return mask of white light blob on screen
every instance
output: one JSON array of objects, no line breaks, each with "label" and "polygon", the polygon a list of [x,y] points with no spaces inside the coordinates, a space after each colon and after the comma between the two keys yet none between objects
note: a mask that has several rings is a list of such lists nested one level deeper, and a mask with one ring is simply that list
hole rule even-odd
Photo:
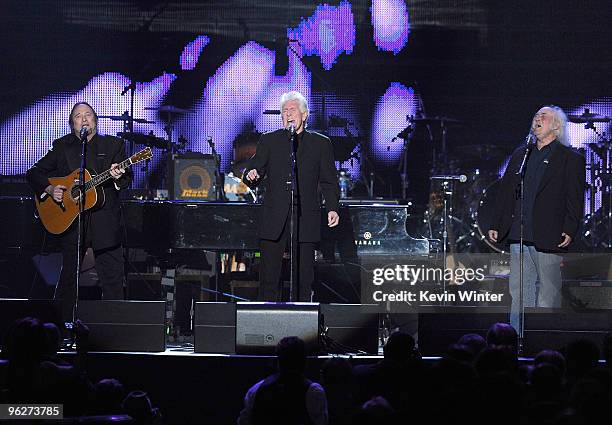
[{"label": "white light blob on screen", "polygon": [[[0,174],[22,174],[47,152],[53,140],[69,133],[68,118],[72,107],[76,102],[84,101],[89,102],[99,115],[120,115],[130,109],[130,98],[129,93],[124,96],[120,95],[126,85],[130,82],[129,78],[121,74],[109,72],[94,76],[82,90],[69,93],[58,93],[47,96],[27,107],[21,112],[7,119],[0,127],[0,137],[3,147]],[[152,81],[137,84],[135,95],[135,117],[155,120],[155,111],[145,111],[143,107],[158,107],[177,76],[170,74],[163,74]],[[98,125],[99,132],[103,134],[113,134],[123,130],[121,122],[100,118]],[[148,132],[152,130],[155,134],[163,136],[163,124],[135,124],[135,131]]]},{"label": "white light blob on screen", "polygon": [[297,28],[291,28],[287,30],[287,37],[291,40],[298,40],[306,56],[316,55],[320,56],[322,66],[326,70],[330,70],[342,53],[351,54],[355,45],[356,30],[351,5],[348,1],[343,1],[337,6],[331,6],[327,4],[319,5],[310,17],[302,20]]},{"label": "white light blob on screen", "polygon": [[371,8],[371,20],[374,31],[373,36],[375,44],[379,50],[393,52],[394,55],[398,54],[404,47],[408,40],[408,36],[410,31],[409,16],[405,1],[401,0],[373,0]]},{"label": "white light blob on screen", "polygon": [[371,134],[372,146],[372,151],[376,161],[380,161],[387,164],[392,164],[399,160],[403,146],[403,141],[399,139],[394,140],[398,133],[402,131],[408,125],[407,116],[415,114],[418,104],[418,99],[411,87],[407,87],[398,82],[393,82],[376,104],[373,117]]},{"label": "white light blob on screen", "polygon": [[210,38],[206,36],[203,35],[199,36],[193,41],[187,44],[183,50],[179,62],[182,70],[193,70],[196,66],[199,60],[199,58],[204,47],[210,42]]},{"label": "white light blob on screen", "polygon": [[299,91],[307,100],[309,104],[309,109],[313,108],[311,96],[311,74],[296,54],[300,50],[291,51],[288,47],[287,52],[289,61],[288,72],[283,76],[271,76],[268,87],[261,100],[261,103],[257,109],[253,111],[253,122],[257,130],[261,132],[272,131],[282,127],[281,116],[276,114],[263,114],[267,110],[280,110],[280,99],[282,94],[289,91]]},{"label": "white light blob on screen", "polygon": [[274,52],[254,42],[249,42],[240,48],[218,68],[214,75],[208,79],[202,93],[202,97],[195,106],[195,113],[187,116],[179,123],[179,127],[187,138],[192,149],[209,154],[210,150],[207,146],[206,138],[211,136],[222,159],[222,168],[226,169],[232,158],[232,142],[248,123],[253,122],[253,111],[260,110],[258,106],[266,94],[269,83],[274,74]]}]

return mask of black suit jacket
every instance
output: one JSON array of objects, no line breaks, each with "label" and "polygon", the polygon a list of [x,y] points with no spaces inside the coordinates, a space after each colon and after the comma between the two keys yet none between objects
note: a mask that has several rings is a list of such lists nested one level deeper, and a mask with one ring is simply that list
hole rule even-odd
[{"label": "black suit jacket", "polygon": [[[338,211],[339,199],[339,191],[331,141],[326,136],[306,130],[298,147],[297,157],[298,179],[298,210],[299,224],[298,233],[300,242],[316,242],[320,240],[321,212],[319,190],[323,194],[327,211]],[[290,141],[288,131],[282,129],[263,134],[258,143],[256,153],[250,163],[250,169],[256,168],[266,187],[264,202],[259,222],[259,235],[262,239],[275,240],[279,238],[288,215],[290,206],[290,187],[287,183],[290,179]]]},{"label": "black suit jacket", "polygon": [[[130,183],[132,175],[130,169],[118,180],[109,179],[101,185],[105,196],[105,202],[101,207],[97,206],[90,212],[91,216],[86,221],[89,225],[87,231],[94,249],[103,249],[121,244],[120,217],[120,205],[118,191],[114,183],[120,188],[126,188]],[[79,139],[71,133],[54,141],[51,148],[46,155],[33,165],[26,173],[26,177],[36,196],[40,196],[49,184],[48,177],[64,177],[80,167],[81,144]],[[122,140],[111,136],[95,135],[87,146],[98,159],[97,164],[86,164],[86,168],[94,175],[109,169],[113,163],[119,163],[126,159],[125,145]],[[73,236],[76,226],[76,219],[72,226],[62,236]]]},{"label": "black suit jacket", "polygon": [[[534,245],[538,250],[546,252],[562,252],[566,250],[557,247],[561,241],[563,232],[576,239],[579,223],[583,216],[585,181],[585,160],[583,156],[571,148],[559,144],[549,156],[545,171],[537,191],[533,212],[533,219]],[[498,241],[502,241],[507,238],[511,228],[517,195],[517,188],[521,177],[516,175],[526,151],[524,146],[517,149],[513,154],[503,177],[496,201],[496,216],[494,221],[493,230],[498,230]]]}]

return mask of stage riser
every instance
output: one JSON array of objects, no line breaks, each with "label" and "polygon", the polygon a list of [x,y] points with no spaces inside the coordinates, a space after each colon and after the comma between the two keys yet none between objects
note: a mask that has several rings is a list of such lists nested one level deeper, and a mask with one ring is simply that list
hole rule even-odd
[{"label": "stage riser", "polygon": [[[612,309],[575,311],[564,309],[527,308],[525,312],[525,327],[524,350],[522,355],[533,356],[544,349],[561,349],[569,343],[578,339],[589,339],[596,343],[600,346],[607,332],[612,331]],[[505,313],[455,313],[450,309],[436,313],[419,314],[419,324],[418,343],[421,354],[427,356],[437,356],[441,355],[462,336],[468,333],[475,333],[485,337],[489,327],[496,322],[508,322],[509,316]]]},{"label": "stage riser", "polygon": [[487,331],[492,324],[499,322],[507,322],[509,317],[504,311],[489,313],[459,312],[450,307],[434,313],[421,313],[418,317],[418,346],[422,355],[427,356],[438,356],[446,352],[449,346],[457,342],[460,337],[469,333],[474,333],[485,337]]}]

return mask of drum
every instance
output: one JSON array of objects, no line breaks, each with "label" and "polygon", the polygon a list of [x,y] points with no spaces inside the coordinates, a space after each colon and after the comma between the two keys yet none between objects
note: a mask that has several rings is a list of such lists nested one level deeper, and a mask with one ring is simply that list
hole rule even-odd
[{"label": "drum", "polygon": [[504,244],[491,242],[488,238],[488,231],[492,228],[494,219],[496,198],[500,187],[500,180],[496,180],[483,190],[477,209],[474,215],[474,221],[481,241],[485,243],[490,248],[496,252],[507,252],[507,249]]},{"label": "drum", "polygon": [[258,200],[255,194],[240,178],[236,177],[231,173],[225,175],[224,182],[224,191],[226,199],[230,202],[243,202],[254,203]]}]

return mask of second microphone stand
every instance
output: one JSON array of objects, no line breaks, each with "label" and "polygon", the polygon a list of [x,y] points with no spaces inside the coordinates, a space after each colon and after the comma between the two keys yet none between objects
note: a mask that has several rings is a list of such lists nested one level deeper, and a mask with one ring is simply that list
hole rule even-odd
[{"label": "second microphone stand", "polygon": [[520,176],[518,189],[520,206],[520,226],[519,249],[519,315],[518,320],[519,348],[519,354],[523,352],[524,336],[524,312],[524,249],[524,182],[527,162],[532,151],[533,151],[534,145],[530,142],[532,138],[532,133],[530,132],[526,140],[526,146],[524,156],[519,169],[515,174]]},{"label": "second microphone stand", "polygon": [[290,302],[294,300],[293,293],[294,289],[294,285],[296,281],[295,276],[295,254],[296,248],[294,238],[298,238],[298,221],[295,220],[295,209],[297,189],[297,166],[296,141],[297,135],[293,126],[289,126],[290,142],[290,175],[291,179],[290,186],[290,263],[290,277],[289,298]]},{"label": "second microphone stand", "polygon": [[82,217],[84,209],[86,192],[84,191],[85,175],[84,177],[86,162],[86,149],[88,132],[86,128],[82,128],[80,133],[81,153],[79,173],[78,190],[79,191],[78,198],[79,211],[77,219],[77,256],[76,269],[75,296],[75,300],[72,313],[72,325],[74,326],[78,317],[78,301],[79,295],[80,273],[82,257]]}]

